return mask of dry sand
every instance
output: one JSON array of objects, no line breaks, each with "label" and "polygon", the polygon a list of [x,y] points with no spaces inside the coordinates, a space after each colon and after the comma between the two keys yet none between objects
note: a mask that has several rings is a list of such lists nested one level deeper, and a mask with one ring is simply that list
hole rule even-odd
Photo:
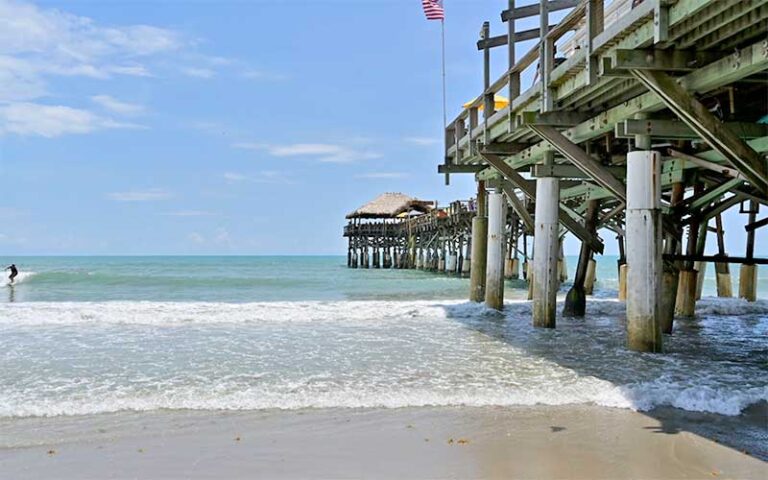
[{"label": "dry sand", "polygon": [[0,479],[45,478],[458,478],[768,478],[768,463],[676,427],[669,429],[666,421],[630,411],[586,406],[562,407],[476,408],[413,408],[393,410],[321,410],[286,412],[189,412],[127,413],[81,417],[17,420],[0,422]]}]

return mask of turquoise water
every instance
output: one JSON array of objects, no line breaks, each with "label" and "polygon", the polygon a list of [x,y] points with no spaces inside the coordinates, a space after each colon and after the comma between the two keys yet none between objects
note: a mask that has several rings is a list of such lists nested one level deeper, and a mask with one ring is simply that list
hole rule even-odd
[{"label": "turquoise water", "polygon": [[[0,258],[4,266],[15,261],[21,273],[16,286],[0,295],[0,302],[128,301],[186,301],[231,302],[320,300],[410,299],[461,299],[467,297],[468,283],[466,279],[413,270],[359,270],[346,268],[346,258],[341,256],[313,257],[240,257],[234,256],[212,257],[191,256],[187,257],[46,257]],[[598,257],[596,296],[605,298],[616,297],[618,285],[617,257]],[[524,298],[526,286],[524,282],[508,281],[507,298]],[[716,295],[714,268],[709,268],[705,275],[704,295]],[[758,292],[760,297],[768,297],[768,267],[759,272]],[[573,276],[577,258],[570,255],[567,259],[569,275]],[[734,292],[738,292],[738,265],[732,267]]]},{"label": "turquoise water", "polygon": [[[599,259],[597,286],[585,319],[558,318],[557,330],[531,328],[531,308],[524,281],[507,282],[505,310],[501,314],[467,302],[468,279],[410,270],[348,270],[345,257],[28,257],[0,260],[19,265],[21,272],[17,286],[3,288],[0,300],[0,421],[29,416],[87,415],[119,411],[151,411],[161,409],[237,410],[382,407],[393,408],[430,405],[475,405],[480,406],[590,404],[645,410],[661,405],[734,415],[749,405],[768,398],[768,301],[706,298],[697,304],[697,318],[677,321],[674,335],[664,337],[665,355],[638,354],[626,350],[624,304],[616,301],[616,258]],[[766,271],[761,272],[760,295],[766,297]],[[568,257],[569,270],[572,275],[576,258]],[[710,277],[704,295],[715,290]]]}]

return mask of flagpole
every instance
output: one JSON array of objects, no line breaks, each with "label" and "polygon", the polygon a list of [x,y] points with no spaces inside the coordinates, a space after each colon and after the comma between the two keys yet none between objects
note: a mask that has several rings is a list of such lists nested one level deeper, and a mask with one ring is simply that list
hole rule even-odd
[{"label": "flagpole", "polygon": [[442,52],[442,89],[443,111],[443,122],[444,128],[447,128],[447,117],[446,84],[446,65],[445,42],[445,36],[444,19],[441,19],[441,30]]}]

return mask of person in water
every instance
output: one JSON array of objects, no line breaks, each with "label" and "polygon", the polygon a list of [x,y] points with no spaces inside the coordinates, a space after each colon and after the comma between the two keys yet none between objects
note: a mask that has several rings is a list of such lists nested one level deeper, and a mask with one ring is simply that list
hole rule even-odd
[{"label": "person in water", "polygon": [[16,266],[14,265],[16,264],[11,264],[11,265],[5,268],[5,270],[10,270],[9,280],[9,284],[13,284],[14,282],[15,277],[18,275],[18,271]]}]

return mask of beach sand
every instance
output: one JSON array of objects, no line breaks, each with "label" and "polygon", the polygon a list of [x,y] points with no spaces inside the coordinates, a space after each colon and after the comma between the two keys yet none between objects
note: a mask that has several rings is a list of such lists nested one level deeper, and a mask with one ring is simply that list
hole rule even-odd
[{"label": "beach sand", "polygon": [[601,478],[768,478],[768,463],[689,431],[685,425],[697,426],[684,412],[669,410],[649,415],[626,410],[589,406],[566,406],[562,407],[468,408],[343,409],[259,412],[170,412],[124,413],[77,417],[36,418],[5,420],[0,424],[3,438],[0,449],[0,477],[9,479],[42,478]]}]

